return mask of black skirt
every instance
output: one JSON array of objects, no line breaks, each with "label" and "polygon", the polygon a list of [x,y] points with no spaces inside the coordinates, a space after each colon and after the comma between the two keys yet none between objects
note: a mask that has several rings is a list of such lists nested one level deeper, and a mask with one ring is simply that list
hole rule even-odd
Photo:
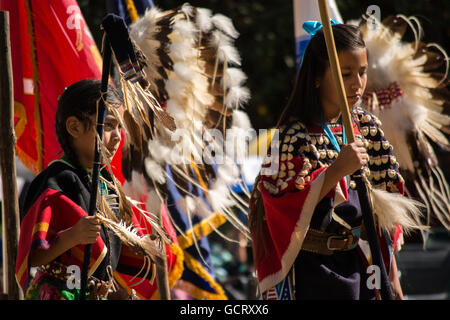
[{"label": "black skirt", "polygon": [[[294,264],[295,295],[298,300],[366,300],[375,299],[375,292],[367,286],[367,269],[357,248],[346,251],[337,251],[332,255],[328,256],[304,251],[300,251]],[[309,227],[331,233],[341,233],[344,227],[332,218],[333,200],[329,198],[324,198],[316,207]],[[349,189],[349,196],[348,201],[338,205],[334,208],[334,212],[348,224],[353,228],[361,226],[362,220],[362,216],[359,201],[356,190]]]}]

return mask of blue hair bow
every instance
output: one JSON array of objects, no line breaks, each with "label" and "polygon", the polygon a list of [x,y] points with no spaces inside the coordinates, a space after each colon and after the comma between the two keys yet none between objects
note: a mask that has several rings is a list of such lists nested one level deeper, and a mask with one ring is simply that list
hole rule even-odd
[{"label": "blue hair bow", "polygon": [[[318,21],[305,21],[302,27],[311,37],[315,35],[316,32],[322,28],[322,23]],[[333,19],[330,19],[331,23],[331,25],[336,25],[341,24],[341,23]]]}]

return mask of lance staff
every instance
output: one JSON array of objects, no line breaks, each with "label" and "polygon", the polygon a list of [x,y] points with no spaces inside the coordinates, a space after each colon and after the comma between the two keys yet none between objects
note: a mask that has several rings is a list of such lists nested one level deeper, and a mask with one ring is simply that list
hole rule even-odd
[{"label": "lance staff", "polygon": [[[99,180],[99,175],[101,160],[100,144],[103,136],[104,121],[106,116],[106,109],[103,97],[107,92],[110,72],[112,58],[112,54],[108,36],[105,34],[104,38],[102,59],[103,57],[101,88],[101,96],[98,104],[96,129],[98,134],[95,141],[95,150],[93,166],[91,194],[88,212],[89,216],[95,215],[97,210],[97,199]],[[80,300],[86,300],[86,294],[88,275],[89,265],[92,248],[92,244],[88,244],[85,246],[84,257],[80,282]]]},{"label": "lance staff", "polygon": [[[381,296],[383,300],[394,300],[393,295],[385,266],[381,252],[380,245],[374,221],[372,209],[370,202],[366,185],[363,179],[363,173],[361,169],[353,174],[354,181],[356,182],[356,186],[361,207],[363,220],[371,252],[373,263],[378,266],[381,273]],[[323,28],[332,74],[338,93],[339,102],[344,126],[348,143],[355,142],[355,136],[348,106],[339,62],[331,26],[326,0],[318,0],[319,7]]]},{"label": "lance staff", "polygon": [[[101,90],[102,98],[107,92],[113,53],[126,80],[141,86],[144,90],[148,88],[149,84],[146,79],[142,76],[141,70],[134,47],[129,37],[128,30],[124,21],[121,17],[113,14],[108,14],[102,21],[102,28],[105,32],[104,36],[103,51],[103,64]],[[89,215],[96,215],[96,206],[101,152],[98,145],[101,141],[103,133],[103,125],[106,114],[106,108],[103,100],[101,97],[98,107],[97,129],[99,140],[96,139],[92,189],[89,210]],[[167,270],[167,260],[156,256],[156,272],[158,291],[161,300],[170,300],[170,293]],[[87,245],[85,251],[81,283],[80,299],[85,299],[85,295],[87,284],[88,272],[91,250],[91,245]]]}]

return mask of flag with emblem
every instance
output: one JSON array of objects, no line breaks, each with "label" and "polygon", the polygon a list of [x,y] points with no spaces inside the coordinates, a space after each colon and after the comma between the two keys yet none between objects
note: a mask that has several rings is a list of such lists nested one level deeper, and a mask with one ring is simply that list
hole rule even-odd
[{"label": "flag with emblem", "polygon": [[22,162],[33,172],[37,174],[45,168],[52,161],[59,157],[60,148],[55,135],[54,122],[58,96],[63,92],[64,88],[76,81],[88,78],[101,78],[101,57],[76,1],[77,0],[45,1],[27,0],[23,1],[9,0],[3,0],[0,5],[1,10],[9,11],[11,18],[11,46],[14,84],[15,130],[17,141],[17,153]]}]

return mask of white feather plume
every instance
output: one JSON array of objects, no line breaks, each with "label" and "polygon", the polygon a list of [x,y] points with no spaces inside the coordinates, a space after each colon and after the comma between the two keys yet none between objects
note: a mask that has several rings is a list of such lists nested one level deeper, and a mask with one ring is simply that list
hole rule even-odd
[{"label": "white feather plume", "polygon": [[235,87],[230,88],[230,89],[225,98],[225,104],[228,108],[233,109],[237,109],[248,102],[250,98],[250,92],[248,88],[235,86]]},{"label": "white feather plume", "polygon": [[[199,182],[184,170],[192,165],[191,160],[200,165],[198,169],[209,169],[207,160],[203,157],[205,149],[204,133],[215,128],[211,121],[224,126],[223,130],[226,134],[225,120],[218,112],[225,113],[227,117],[233,114],[231,130],[246,130],[251,128],[251,124],[244,112],[237,110],[250,100],[250,91],[243,86],[247,78],[241,70],[230,65],[240,66],[241,58],[233,43],[239,34],[230,19],[220,14],[213,15],[209,9],[195,8],[186,4],[176,11],[162,12],[158,9],[151,9],[131,27],[131,37],[150,61],[147,74],[151,84],[161,86],[161,82],[156,83],[155,79],[160,79],[158,72],[161,65],[158,55],[164,50],[164,57],[170,59],[172,68],[165,68],[164,87],[168,97],[165,102],[166,110],[174,119],[178,130],[172,133],[155,121],[156,134],[148,142],[149,158],[145,160],[145,168],[149,176],[157,182],[162,183],[169,180],[166,165],[181,179],[199,187]],[[181,208],[195,215],[206,217],[215,212],[223,214],[235,225],[245,232],[245,228],[234,215],[231,208],[238,205],[236,196],[232,194],[231,185],[240,181],[240,174],[236,163],[225,164],[212,162],[218,167],[215,177],[212,181],[205,180],[208,189],[204,190],[207,201],[187,192],[179,201]],[[156,38],[162,27],[167,33],[167,43],[161,44]],[[150,187],[148,197],[160,204],[159,196]],[[215,146],[219,146],[225,141],[217,141]]]},{"label": "white feather plume", "polygon": [[231,19],[221,14],[215,14],[212,18],[212,23],[219,29],[224,32],[231,37],[235,39],[239,36],[239,32],[235,29],[231,20]]},{"label": "white feather plume", "polygon": [[382,190],[372,188],[373,204],[374,213],[377,218],[378,223],[380,227],[388,231],[394,231],[397,225],[401,225],[405,233],[407,234],[415,230],[424,230],[428,228],[421,224],[422,213],[420,209],[424,207],[424,205],[417,201],[408,198],[398,193],[392,193]]},{"label": "white feather plume", "polygon": [[[387,20],[401,28],[405,25],[414,35],[415,41],[408,43],[403,40],[403,35],[394,31],[379,21],[375,21],[376,27],[364,23],[360,25],[369,54],[369,61],[367,90],[372,91],[388,88],[392,83],[397,83],[402,93],[386,106],[381,106],[377,99],[370,99],[367,108],[382,121],[382,129],[393,148],[393,152],[397,159],[402,173],[407,179],[407,187],[427,205],[427,220],[430,221],[431,214],[435,215],[444,226],[450,229],[449,225],[450,217],[449,211],[450,205],[450,197],[447,182],[435,173],[439,171],[439,164],[430,141],[449,147],[449,141],[441,131],[443,126],[450,126],[450,117],[443,113],[444,100],[433,95],[440,90],[440,85],[448,77],[449,65],[448,56],[439,45],[423,43],[421,37],[423,33],[418,18],[399,15]],[[436,79],[436,75],[442,73],[442,79]],[[445,67],[444,73],[436,66]],[[419,163],[417,159],[426,159]],[[434,49],[439,51],[438,55]]]},{"label": "white feather plume", "polygon": [[244,112],[240,110],[235,110],[233,111],[232,120],[232,127],[235,127],[240,129],[249,130],[253,128],[251,124],[250,120],[247,114]]},{"label": "white feather plume", "polygon": [[197,8],[196,24],[201,31],[201,32],[205,33],[209,32],[212,28],[213,24],[212,23],[212,14],[211,10],[203,8]]},{"label": "white feather plume", "polygon": [[165,183],[166,181],[165,173],[162,167],[156,162],[148,158],[147,157],[144,161],[145,167],[147,174],[157,182],[161,184]]},{"label": "white feather plume", "polygon": [[240,69],[236,68],[227,68],[224,75],[223,79],[221,81],[222,87],[223,85],[226,89],[227,88],[238,86],[238,87],[243,85],[243,83],[247,80],[247,76]]}]

